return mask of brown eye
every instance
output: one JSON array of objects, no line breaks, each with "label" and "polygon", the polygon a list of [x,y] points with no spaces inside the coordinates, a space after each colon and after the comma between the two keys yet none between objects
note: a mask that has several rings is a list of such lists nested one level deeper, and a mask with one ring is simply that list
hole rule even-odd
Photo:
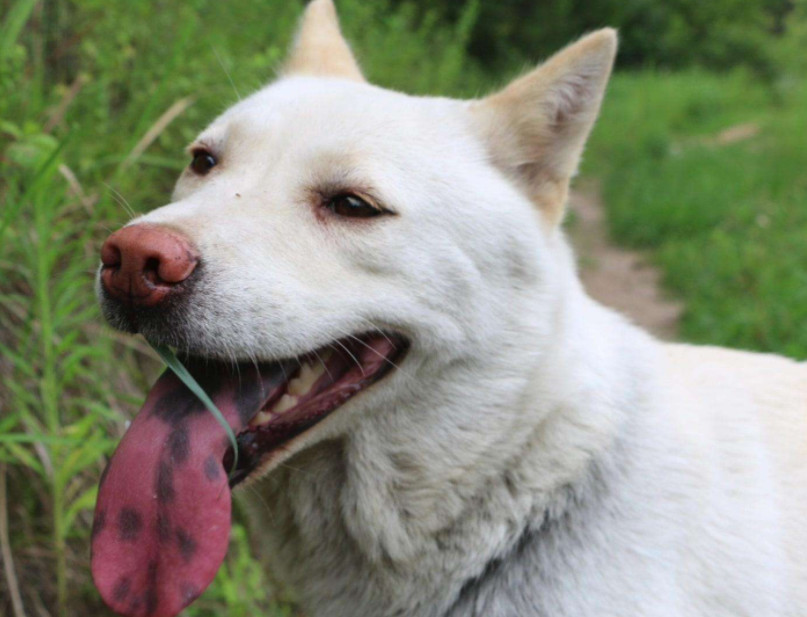
[{"label": "brown eye", "polygon": [[332,198],[325,206],[336,214],[345,217],[360,217],[364,218],[373,217],[384,213],[384,211],[368,203],[356,195],[348,194],[341,194]]},{"label": "brown eye", "polygon": [[217,164],[217,160],[208,150],[195,150],[192,154],[193,157],[190,166],[191,170],[198,175],[205,175]]}]

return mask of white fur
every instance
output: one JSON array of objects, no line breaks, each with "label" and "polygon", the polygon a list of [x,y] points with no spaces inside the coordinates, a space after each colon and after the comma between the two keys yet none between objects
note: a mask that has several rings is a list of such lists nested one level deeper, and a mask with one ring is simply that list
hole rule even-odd
[{"label": "white fur", "polygon": [[[549,615],[793,616],[807,614],[807,368],[779,357],[657,342],[584,294],[557,218],[582,147],[596,114],[613,57],[614,35],[608,31],[586,38],[497,96],[475,102],[411,97],[365,84],[346,54],[330,73],[296,59],[291,74],[235,105],[199,136],[221,159],[208,176],[182,175],[172,203],[139,219],[178,227],[199,246],[205,272],[189,318],[195,351],[224,357],[279,358],[303,353],[346,335],[379,328],[403,332],[413,344],[401,367],[272,457],[261,480],[243,493],[251,509],[257,550],[277,578],[290,587],[310,617],[398,616],[403,617],[525,617]],[[398,215],[359,222],[328,217],[311,193],[335,183],[368,191]]]}]

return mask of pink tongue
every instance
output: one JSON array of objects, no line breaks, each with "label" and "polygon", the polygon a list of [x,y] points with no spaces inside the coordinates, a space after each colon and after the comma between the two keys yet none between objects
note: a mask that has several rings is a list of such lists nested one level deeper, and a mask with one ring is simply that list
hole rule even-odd
[{"label": "pink tongue", "polygon": [[[166,371],[152,388],[143,407],[122,439],[101,480],[94,521],[92,545],[92,572],[95,583],[106,603],[117,612],[127,616],[171,617],[191,603],[212,581],[226,554],[230,532],[231,500],[227,476],[221,461],[230,443],[223,429],[203,405],[170,371]],[[218,406],[234,432],[240,432],[283,379],[282,366],[258,372],[254,366],[242,367],[239,375],[221,367],[189,369]]]}]

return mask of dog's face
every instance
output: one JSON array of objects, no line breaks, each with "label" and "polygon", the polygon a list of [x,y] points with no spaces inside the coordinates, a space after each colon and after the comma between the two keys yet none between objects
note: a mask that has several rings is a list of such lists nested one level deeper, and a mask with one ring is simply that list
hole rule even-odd
[{"label": "dog's face", "polygon": [[[463,410],[462,395],[506,408],[512,401],[497,400],[496,380],[474,392],[491,374],[517,376],[550,338],[568,259],[557,232],[568,185],[599,106],[614,56],[615,36],[610,30],[590,35],[499,93],[475,102],[410,97],[366,84],[340,32],[330,0],[316,0],[309,7],[283,78],[231,108],[202,132],[188,150],[193,160],[178,181],[172,202],[130,223],[104,243],[98,287],[104,314],[112,325],[179,349],[192,372],[218,404],[239,442],[235,454],[194,396],[169,376],[159,380],[112,460],[100,494],[96,522],[112,515],[129,522],[153,519],[155,531],[122,564],[114,537],[100,529],[93,545],[96,583],[117,610],[131,600],[120,595],[121,585],[146,589],[141,600],[168,615],[186,605],[211,579],[226,549],[229,508],[224,470],[239,455],[230,484],[261,476],[290,456],[325,439],[354,432],[371,413],[391,419],[418,408]],[[165,585],[153,584],[151,555],[166,555],[163,532],[181,523],[183,536],[203,545],[190,556],[185,541]],[[490,434],[489,427],[502,420],[492,413],[484,417],[441,419]],[[418,426],[440,436],[440,426]],[[187,578],[176,590],[169,581]]]},{"label": "dog's face", "polygon": [[[212,123],[188,148],[192,162],[179,178],[171,203],[135,220],[127,228],[166,229],[193,258],[192,271],[156,301],[138,302],[130,279],[100,278],[99,291],[106,318],[114,325],[193,356],[228,361],[310,361],[314,380],[329,368],[321,356],[333,349],[360,365],[367,352],[384,360],[383,374],[403,363],[450,363],[506,345],[506,336],[541,332],[551,320],[554,261],[559,258],[553,241],[569,181],[598,108],[614,55],[614,34],[606,30],[589,36],[497,94],[479,101],[413,97],[366,84],[341,35],[331,3],[321,0],[310,6],[283,78],[237,104]],[[140,279],[145,295],[163,272],[155,266]],[[120,251],[116,245],[113,257],[100,273],[118,277]],[[363,404],[377,403],[367,392]]]},{"label": "dog's face", "polygon": [[599,105],[614,56],[614,32],[604,30],[582,40],[496,95],[477,101],[413,97],[366,84],[339,29],[331,3],[321,0],[311,4],[282,79],[240,102],[214,121],[188,148],[192,162],[179,178],[171,203],[131,222],[124,232],[139,229],[163,230],[179,244],[157,259],[174,259],[176,251],[194,256],[180,279],[164,285],[162,267],[142,244],[165,245],[166,238],[126,240],[145,253],[138,270],[121,273],[121,248],[107,249],[99,289],[105,316],[113,325],[202,358],[235,361],[311,360],[329,369],[320,356],[331,347],[361,365],[357,345],[384,359],[388,370],[407,351],[410,363],[429,358],[451,363],[467,355],[490,353],[516,328],[540,331],[550,320],[554,262],[558,257],[553,241],[568,186]]},{"label": "dog's face", "polygon": [[[490,311],[515,275],[531,281],[539,271],[540,218],[489,165],[481,141],[472,135],[468,104],[446,99],[415,98],[355,82],[333,78],[288,77],[239,103],[205,129],[189,148],[195,162],[180,177],[171,203],[133,222],[169,226],[189,238],[201,258],[184,294],[168,311],[163,306],[133,319],[120,315],[149,337],[209,357],[274,359],[297,356],[347,336],[380,330],[395,332],[430,348],[461,345],[494,318]],[[115,302],[106,305],[115,321]],[[206,167],[193,170],[203,157]]]}]

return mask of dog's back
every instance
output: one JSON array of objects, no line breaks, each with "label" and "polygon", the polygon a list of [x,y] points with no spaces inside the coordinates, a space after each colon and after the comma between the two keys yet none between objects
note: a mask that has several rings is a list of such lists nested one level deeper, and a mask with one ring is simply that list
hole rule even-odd
[{"label": "dog's back", "polygon": [[779,534],[788,566],[784,578],[790,593],[800,596],[800,602],[793,602],[794,607],[807,605],[807,515],[807,365],[774,355],[743,352],[714,347],[698,347],[686,345],[668,345],[666,349],[670,379],[669,395],[675,406],[674,417],[680,422],[681,434],[698,458],[696,468],[702,470],[703,490],[725,506],[727,513],[715,512],[715,516],[733,515],[753,523],[747,527],[748,537],[739,541],[753,542],[754,538],[773,532]]}]

